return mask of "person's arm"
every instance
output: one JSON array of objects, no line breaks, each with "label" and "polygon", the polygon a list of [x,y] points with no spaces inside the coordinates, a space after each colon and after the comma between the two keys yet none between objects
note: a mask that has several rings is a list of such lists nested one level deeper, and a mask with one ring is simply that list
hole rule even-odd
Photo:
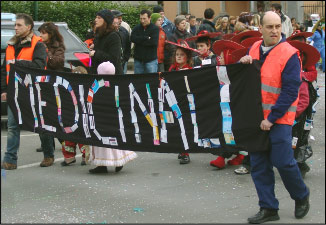
[{"label": "person's arm", "polygon": [[[6,70],[6,55],[4,55],[4,58],[3,63],[1,69],[1,96],[2,94],[7,92],[7,88],[6,75],[7,77]],[[4,99],[3,99],[1,100],[6,100]]]},{"label": "person's arm", "polygon": [[298,118],[305,110],[308,107],[309,103],[309,90],[308,83],[305,81],[303,81],[300,87],[299,92],[299,101],[297,107],[296,115],[295,118]]},{"label": "person's arm", "polygon": [[131,34],[131,41],[135,43],[136,44],[142,44],[146,41],[148,41],[148,36],[140,35],[140,28],[141,30],[140,26],[137,25],[132,31]]},{"label": "person's arm", "polygon": [[147,41],[143,42],[142,45],[147,46],[158,46],[159,32],[159,28],[153,24],[152,23],[152,27],[151,29],[148,37],[149,37]]},{"label": "person's arm", "polygon": [[94,56],[93,56],[95,61],[102,62],[110,61],[112,64],[117,65],[118,62],[121,55],[121,41],[119,35],[115,32],[110,34],[109,35],[109,36],[105,38],[105,47],[102,49],[97,49],[95,52]]},{"label": "person's arm", "polygon": [[21,60],[19,61],[15,61],[15,65],[23,66],[33,68],[37,68],[44,69],[47,64],[46,59],[47,61],[47,54],[45,45],[41,42],[38,42],[35,47],[33,54],[33,56],[32,61]]},{"label": "person's arm", "polygon": [[65,54],[64,56],[65,49],[62,47],[56,48],[53,54],[51,51],[48,51],[48,59],[47,64],[48,68],[53,69],[60,69],[64,67]]},{"label": "person's arm", "polygon": [[288,61],[282,73],[282,83],[281,92],[277,100],[275,105],[271,108],[271,113],[269,114],[267,118],[269,122],[273,123],[278,119],[282,117],[288,110],[293,102],[297,99],[298,95],[299,88],[301,83],[300,72],[301,67],[300,66],[300,62],[298,57],[295,53]]},{"label": "person's arm", "polygon": [[124,57],[125,62],[127,62],[129,59],[131,55],[131,45],[130,36],[127,30],[125,31],[127,31],[126,34],[125,46]]}]

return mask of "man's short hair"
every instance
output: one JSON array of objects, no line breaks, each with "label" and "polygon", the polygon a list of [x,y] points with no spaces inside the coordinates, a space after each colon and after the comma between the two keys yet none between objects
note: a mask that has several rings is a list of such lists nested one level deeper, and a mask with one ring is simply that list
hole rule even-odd
[{"label": "man's short hair", "polygon": [[163,6],[162,8],[160,5],[156,5],[158,6],[154,6],[153,11],[153,13],[157,13],[164,12]]},{"label": "man's short hair", "polygon": [[32,30],[34,26],[34,22],[31,16],[27,14],[23,13],[19,13],[17,14],[16,15],[16,20],[19,19],[23,19],[25,23],[26,26],[31,25],[31,30]]},{"label": "man's short hair", "polygon": [[281,4],[275,3],[274,3],[270,6],[276,9],[274,10],[278,10],[281,11],[282,9],[282,8]]},{"label": "man's short hair", "polygon": [[207,9],[205,9],[204,14],[205,19],[212,19],[215,13],[213,9],[209,8]]},{"label": "man's short hair", "polygon": [[189,17],[189,20],[195,18],[196,20],[196,16],[192,15]]},{"label": "man's short hair", "polygon": [[150,10],[144,9],[140,12],[140,16],[141,15],[147,14],[150,19],[152,13],[151,12]]}]

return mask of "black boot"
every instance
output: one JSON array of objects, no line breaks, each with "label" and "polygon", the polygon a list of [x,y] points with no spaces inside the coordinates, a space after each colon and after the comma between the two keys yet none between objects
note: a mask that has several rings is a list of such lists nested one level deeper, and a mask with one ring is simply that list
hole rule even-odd
[{"label": "black boot", "polygon": [[122,170],[123,166],[118,166],[120,167],[115,167],[115,172],[118,172]]},{"label": "black boot", "polygon": [[252,224],[258,224],[263,223],[269,221],[275,221],[280,219],[279,215],[278,214],[278,210],[272,209],[267,209],[261,208],[259,212],[255,215],[249,218],[248,217],[248,222]]},{"label": "black boot", "polygon": [[298,219],[300,219],[307,215],[307,214],[309,211],[310,205],[309,201],[310,191],[308,187],[307,187],[309,192],[307,196],[304,199],[300,200],[296,200],[295,203],[295,217]]},{"label": "black boot", "polygon": [[300,172],[301,173],[303,180],[305,177],[306,173],[310,171],[310,168],[306,162],[301,162],[303,163],[298,163],[298,168],[299,166]]},{"label": "black boot", "polygon": [[36,149],[36,152],[43,152],[43,151],[42,147],[40,147]]},{"label": "black boot", "polygon": [[95,173],[108,173],[107,168],[106,166],[97,166],[96,168],[92,169],[89,170],[89,172],[94,174]]}]

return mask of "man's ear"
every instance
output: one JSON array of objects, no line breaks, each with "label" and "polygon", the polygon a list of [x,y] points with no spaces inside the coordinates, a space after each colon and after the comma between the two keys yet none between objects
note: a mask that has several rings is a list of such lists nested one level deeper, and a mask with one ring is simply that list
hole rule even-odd
[{"label": "man's ear", "polygon": [[259,32],[262,33],[262,25],[259,25]]}]

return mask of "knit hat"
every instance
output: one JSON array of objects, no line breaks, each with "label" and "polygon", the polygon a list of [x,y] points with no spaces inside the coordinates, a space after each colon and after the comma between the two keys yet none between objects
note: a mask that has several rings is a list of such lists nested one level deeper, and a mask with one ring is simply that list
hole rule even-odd
[{"label": "knit hat", "polygon": [[114,75],[115,73],[115,66],[109,61],[105,62],[104,62],[99,65],[97,69],[98,74],[105,74]]},{"label": "knit hat", "polygon": [[156,22],[161,16],[159,13],[153,13],[151,16],[151,21],[154,25]]},{"label": "knit hat", "polygon": [[184,20],[186,20],[186,17],[184,15],[180,15],[176,17],[174,21],[175,25],[177,25],[183,21]]},{"label": "knit hat", "polygon": [[112,24],[114,19],[114,16],[110,10],[105,9],[103,10],[102,10],[98,12],[97,12],[96,16],[97,15],[103,18],[108,25]]},{"label": "knit hat", "polygon": [[164,12],[164,9],[160,6],[158,5],[153,8],[153,13],[157,13]]}]

